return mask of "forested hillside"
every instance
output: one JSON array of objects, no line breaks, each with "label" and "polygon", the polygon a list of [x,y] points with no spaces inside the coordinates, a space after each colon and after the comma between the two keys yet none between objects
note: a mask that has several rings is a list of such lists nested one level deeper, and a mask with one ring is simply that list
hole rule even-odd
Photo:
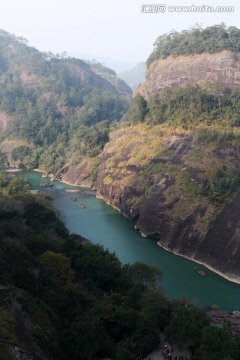
[{"label": "forested hillside", "polygon": [[21,163],[28,167],[36,167],[40,164],[50,171],[55,171],[67,162],[79,162],[82,156],[95,156],[102,149],[103,145],[107,142],[110,124],[119,120],[127,109],[130,100],[131,90],[122,80],[118,79],[114,72],[100,64],[84,62],[78,59],[70,58],[65,54],[57,55],[50,53],[42,53],[37,50],[26,45],[26,41],[2,30],[0,30],[0,128],[3,132],[1,139],[5,141],[2,151],[7,153],[9,162]]}]

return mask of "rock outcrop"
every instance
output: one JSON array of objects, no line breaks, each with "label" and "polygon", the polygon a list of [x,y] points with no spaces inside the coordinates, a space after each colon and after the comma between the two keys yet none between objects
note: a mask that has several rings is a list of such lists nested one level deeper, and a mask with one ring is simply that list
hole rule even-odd
[{"label": "rock outcrop", "polygon": [[207,313],[211,321],[211,324],[217,327],[227,326],[230,330],[234,339],[239,342],[240,340],[240,315],[239,311],[235,311],[231,312],[232,311],[209,310]]},{"label": "rock outcrop", "polygon": [[87,187],[92,187],[93,185],[93,181],[92,168],[90,164],[89,164],[87,160],[84,160],[77,165],[71,165],[66,168],[61,174],[61,179],[66,183],[73,185]]},{"label": "rock outcrop", "polygon": [[146,72],[146,81],[138,87],[136,91],[142,95],[147,99],[154,93],[161,94],[164,88],[169,87],[183,87],[195,84],[206,87],[216,86],[216,84],[225,88],[231,88],[240,86],[240,75],[239,54],[228,51],[224,51],[213,54],[206,53],[193,55],[174,57],[169,57],[166,59],[155,60],[149,67]]},{"label": "rock outcrop", "polygon": [[221,151],[194,142],[192,136],[186,132],[172,134],[166,133],[160,134],[160,127],[144,129],[139,125],[114,132],[110,141],[105,148],[101,157],[97,185],[97,196],[102,198],[109,204],[120,211],[128,218],[134,220],[136,228],[140,230],[143,236],[150,236],[156,238],[160,245],[168,250],[206,265],[232,281],[240,282],[240,269],[239,265],[240,255],[240,194],[236,193],[224,206],[214,206],[207,197],[199,193],[199,188],[207,176],[222,164],[231,162],[240,167],[240,153],[238,148],[227,146]]},{"label": "rock outcrop", "polygon": [[[234,130],[237,135],[235,142],[217,143],[196,141],[197,135],[190,120],[190,126],[181,129],[173,125],[146,127],[139,125],[115,131],[101,156],[97,185],[98,192],[97,196],[104,198],[106,202],[119,210],[127,217],[135,221],[135,227],[145,236],[150,236],[156,238],[159,244],[168,250],[194,260],[207,266],[230,280],[240,283],[240,219],[238,215],[240,210],[240,193],[236,191],[217,204],[201,190],[204,183],[214,178],[216,171],[222,167],[236,171],[240,168],[240,158],[238,128]],[[153,61],[146,72],[146,81],[137,88],[136,92],[141,94],[148,102],[151,95],[158,94],[160,98],[164,88],[178,88],[195,85],[205,88],[217,96],[228,93],[229,90],[240,86],[240,54],[225,50],[214,54],[205,53],[194,55],[171,57]],[[201,130],[201,126],[196,121],[195,126]],[[210,119],[206,126],[212,125]],[[223,122],[221,131],[225,131]]]}]

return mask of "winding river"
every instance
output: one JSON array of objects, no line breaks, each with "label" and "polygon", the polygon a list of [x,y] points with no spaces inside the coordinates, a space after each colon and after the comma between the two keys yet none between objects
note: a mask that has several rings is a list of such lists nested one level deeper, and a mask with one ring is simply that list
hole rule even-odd
[{"label": "winding river", "polygon": [[[201,266],[202,269],[207,271],[207,276],[203,277],[199,275],[194,271],[195,263],[166,251],[157,245],[155,241],[151,239],[142,237],[134,228],[134,224],[102,201],[92,195],[66,192],[66,189],[78,189],[59,182],[55,182],[53,187],[45,189],[53,199],[54,206],[70,232],[79,234],[95,243],[99,243],[112,252],[115,252],[122,263],[132,263],[136,261],[141,261],[161,268],[163,274],[160,284],[166,295],[170,298],[184,297],[198,306],[205,308],[213,304],[217,304],[220,309],[229,310],[240,310],[240,285],[235,284],[228,281]],[[16,176],[27,177],[32,184],[34,189],[40,189],[40,183],[44,180],[38,172],[21,172]],[[85,203],[86,209],[80,208],[80,203]],[[70,199],[73,196],[77,198],[76,202]]]}]

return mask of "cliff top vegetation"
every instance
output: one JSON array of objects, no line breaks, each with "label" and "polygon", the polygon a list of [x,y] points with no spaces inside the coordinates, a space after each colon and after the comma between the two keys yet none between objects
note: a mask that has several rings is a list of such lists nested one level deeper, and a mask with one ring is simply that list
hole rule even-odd
[{"label": "cliff top vegetation", "polygon": [[147,61],[148,68],[152,62],[158,59],[165,59],[170,56],[173,56],[199,54],[206,52],[211,53],[219,52],[225,50],[229,50],[235,52],[240,52],[240,30],[234,26],[226,27],[224,23],[220,25],[216,25],[203,29],[198,25],[188,30],[184,30],[180,32],[172,31],[159,36],[154,44],[154,48]]}]

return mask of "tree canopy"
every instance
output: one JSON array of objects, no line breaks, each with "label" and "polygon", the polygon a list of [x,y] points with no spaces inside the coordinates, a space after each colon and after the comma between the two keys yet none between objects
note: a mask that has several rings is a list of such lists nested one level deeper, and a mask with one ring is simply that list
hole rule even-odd
[{"label": "tree canopy", "polygon": [[240,30],[233,26],[226,27],[225,24],[211,26],[204,29],[197,25],[189,30],[184,30],[180,32],[174,31],[159,36],[154,44],[154,48],[147,61],[147,67],[154,61],[158,59],[165,59],[170,56],[198,54],[205,52],[212,53],[218,52],[224,50],[228,50],[236,52],[240,52]]}]

